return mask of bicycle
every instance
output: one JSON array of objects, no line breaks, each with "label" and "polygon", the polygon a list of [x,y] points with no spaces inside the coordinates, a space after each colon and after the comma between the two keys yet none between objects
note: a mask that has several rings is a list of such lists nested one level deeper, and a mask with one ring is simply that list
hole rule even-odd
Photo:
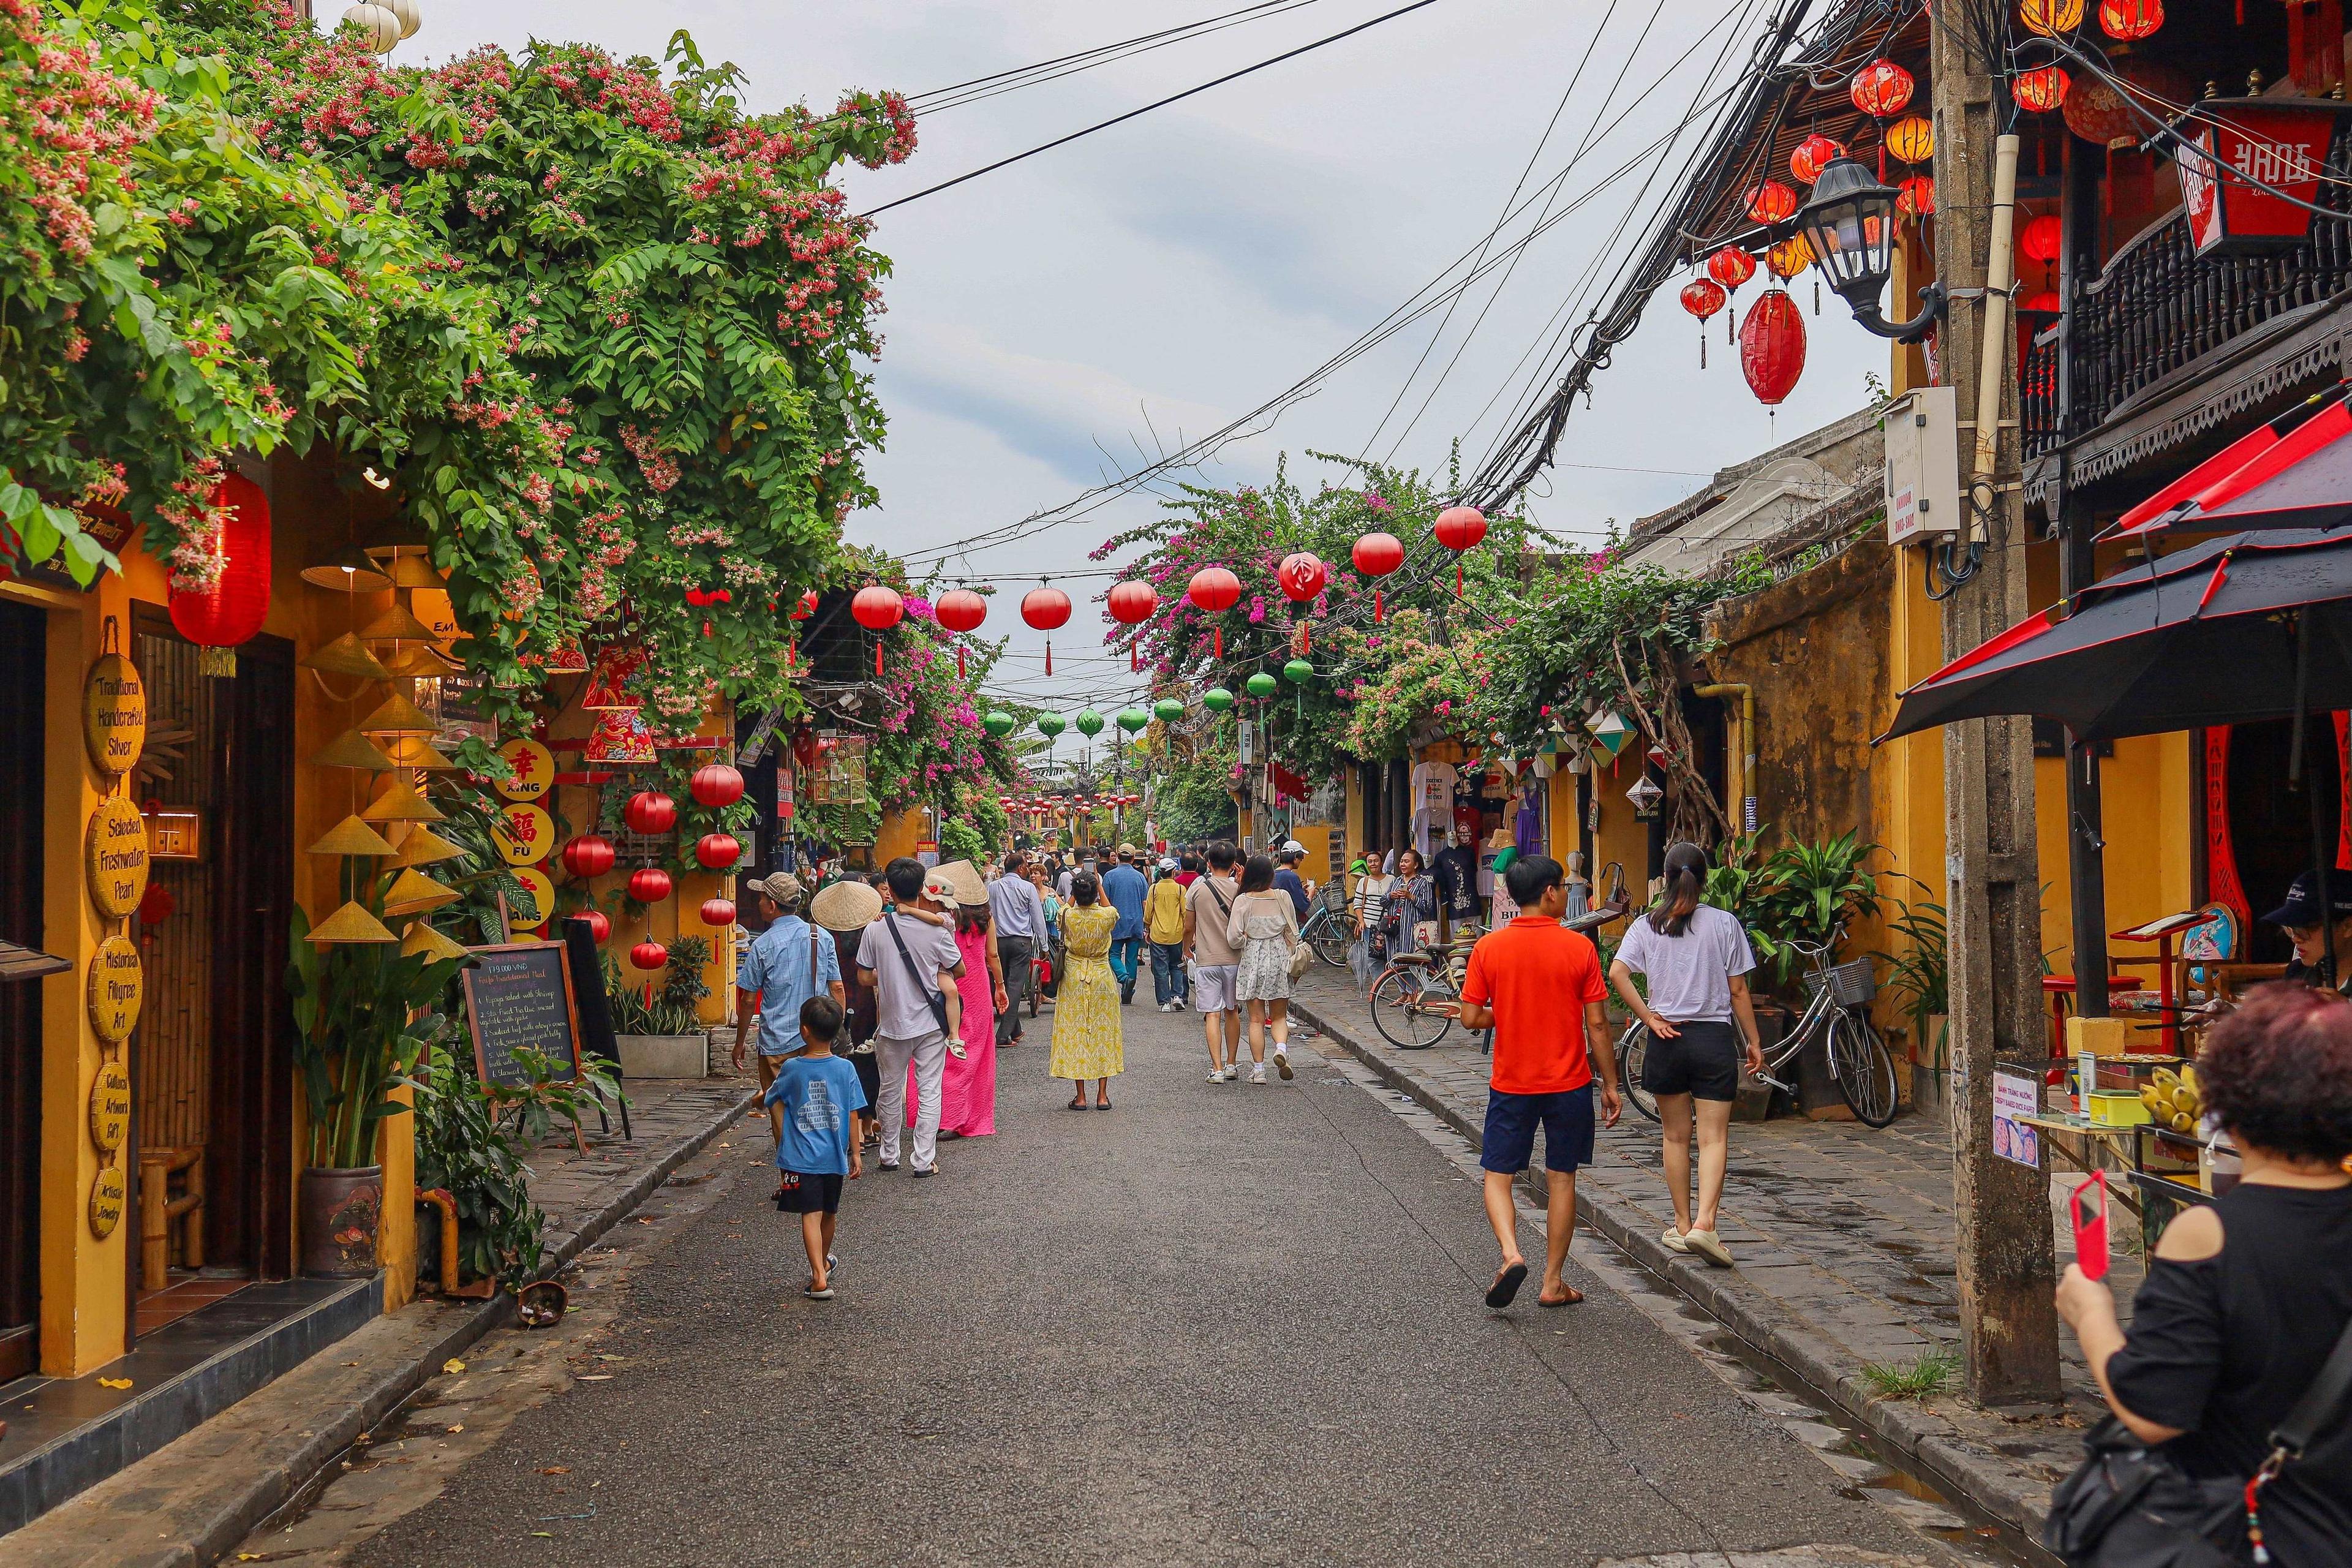
[{"label": "bicycle", "polygon": [[[1812,997],[1796,1025],[1766,1056],[1766,1070],[1757,1076],[1762,1082],[1795,1096],[1795,1086],[1776,1076],[1819,1039],[1827,1052],[1831,1075],[1855,1118],[1874,1130],[1889,1125],[1896,1113],[1896,1089],[1893,1058],[1867,1016],[1876,985],[1871,959],[1865,957],[1833,965],[1827,962],[1832,947],[1792,941],[1788,944],[1811,958],[1812,970],[1805,978]],[[1619,1037],[1616,1052],[1626,1099],[1649,1121],[1660,1120],[1655,1096],[1642,1087],[1642,1067],[1651,1034],[1638,1019]]]},{"label": "bicycle", "polygon": [[1326,886],[1299,934],[1324,963],[1340,969],[1348,967],[1348,950],[1352,939],[1347,928],[1345,896],[1334,886]]},{"label": "bicycle", "polygon": [[[1396,954],[1374,979],[1369,994],[1374,1028],[1388,1041],[1401,1049],[1427,1049],[1441,1042],[1460,1016],[1460,992],[1465,981],[1468,955],[1476,940],[1475,935],[1458,940],[1433,952],[1423,952]],[[1607,900],[1586,914],[1561,921],[1568,929],[1588,933],[1625,917],[1631,904],[1621,869],[1612,863],[1614,887]],[[1442,970],[1434,961],[1439,953],[1445,958]]]}]

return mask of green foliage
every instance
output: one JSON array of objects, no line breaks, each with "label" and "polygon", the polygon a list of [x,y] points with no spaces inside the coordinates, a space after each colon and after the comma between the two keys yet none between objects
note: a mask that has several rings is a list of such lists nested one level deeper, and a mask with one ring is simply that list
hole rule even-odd
[{"label": "green foliage", "polygon": [[[1895,897],[1891,900],[1900,912],[1887,922],[1889,931],[1905,939],[1906,946],[1880,954],[1889,963],[1887,990],[1906,1002],[1914,1024],[1914,1039],[1923,1050],[1937,1051],[1941,1044],[1928,1037],[1928,1018],[1949,1014],[1948,910],[1939,902],[1924,899],[1916,902]],[[1923,891],[1933,891],[1916,879],[1895,873]]]},{"label": "green foliage", "polygon": [[1958,1356],[1946,1351],[1925,1353],[1912,1362],[1890,1364],[1864,1363],[1860,1374],[1874,1397],[1885,1399],[1924,1399],[1948,1391],[1961,1369]]},{"label": "green foliage", "polygon": [[1827,948],[1832,963],[1844,933],[1855,921],[1876,915],[1881,906],[1874,876],[1864,865],[1879,846],[1861,842],[1853,831],[1818,843],[1789,842],[1765,855],[1759,842],[1771,828],[1768,824],[1755,835],[1727,838],[1717,848],[1706,885],[1705,900],[1737,916],[1745,927],[1760,969],[1783,987],[1809,966],[1810,961],[1790,943],[1795,940]]},{"label": "green foliage", "polygon": [[[396,1089],[415,1082],[414,1073],[424,1052],[450,1028],[446,1016],[432,1009],[445,998],[465,960],[404,955],[391,942],[320,944],[310,942],[310,921],[299,906],[293,914],[289,983],[296,1023],[295,1057],[308,1100],[310,1166],[344,1169],[374,1165],[377,1122],[408,1109],[391,1098]],[[365,903],[380,917],[385,875]]]},{"label": "green foliage", "polygon": [[681,936],[667,943],[668,960],[657,986],[641,972],[624,972],[610,952],[602,954],[602,973],[616,1034],[640,1036],[678,1036],[699,1032],[698,1004],[710,994],[701,973],[711,958],[709,940],[698,936]]},{"label": "green foliage", "polygon": [[547,1054],[527,1047],[516,1047],[512,1058],[525,1070],[526,1081],[518,1087],[494,1082],[484,1087],[499,1117],[508,1121],[521,1146],[528,1149],[545,1142],[560,1121],[573,1137],[583,1131],[584,1119],[604,1105],[619,1104],[623,1095],[614,1073],[615,1063],[586,1053],[580,1058],[576,1079],[562,1078],[562,1065]]},{"label": "green foliage", "polygon": [[983,865],[990,858],[990,843],[982,837],[979,828],[963,820],[951,818],[943,822],[940,830],[940,853],[942,863],[964,859]]},{"label": "green foliage", "polygon": [[[524,1146],[499,1121],[499,1100],[486,1089],[459,1054],[439,1044],[428,1052],[417,1105],[416,1175],[419,1189],[439,1188],[451,1193],[458,1214],[461,1280],[442,1281],[446,1286],[493,1276],[510,1290],[536,1277],[542,1258],[546,1215],[530,1198]],[[420,1260],[428,1267],[438,1263],[436,1254]]]}]

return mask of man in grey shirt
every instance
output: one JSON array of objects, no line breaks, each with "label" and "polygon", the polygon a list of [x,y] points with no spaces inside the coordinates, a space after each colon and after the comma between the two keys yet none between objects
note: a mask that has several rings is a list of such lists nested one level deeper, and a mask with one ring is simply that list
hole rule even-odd
[{"label": "man in grey shirt", "polygon": [[[857,957],[861,982],[876,991],[877,1016],[876,1047],[880,1081],[876,1110],[881,1124],[878,1164],[886,1172],[898,1169],[910,1062],[916,1080],[917,1111],[912,1153],[913,1175],[923,1178],[933,1173],[941,1110],[941,1088],[947,1046],[946,1032],[931,1006],[940,984],[961,978],[964,968],[950,923],[944,928],[887,910],[862,932]],[[891,861],[884,873],[893,900],[902,908],[939,907],[925,901],[926,868],[917,859],[902,857]]]},{"label": "man in grey shirt", "polygon": [[1022,1040],[1021,1006],[1031,982],[1031,962],[1045,933],[1043,900],[1036,888],[1025,874],[1027,855],[1015,849],[1004,858],[1002,875],[989,888],[989,897],[1003,974],[1006,1008],[996,1021],[996,1044],[1001,1047]]}]

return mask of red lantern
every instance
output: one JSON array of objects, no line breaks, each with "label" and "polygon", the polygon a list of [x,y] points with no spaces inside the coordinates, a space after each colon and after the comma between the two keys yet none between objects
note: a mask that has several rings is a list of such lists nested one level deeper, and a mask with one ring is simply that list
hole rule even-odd
[{"label": "red lantern", "polygon": [[735,903],[722,897],[714,897],[701,903],[698,911],[702,923],[712,928],[725,928],[735,924],[737,914]]},{"label": "red lantern", "polygon": [[1727,291],[1735,291],[1753,276],[1757,268],[1757,261],[1753,255],[1736,246],[1726,246],[1719,248],[1709,257],[1706,266],[1707,274]]},{"label": "red lantern", "polygon": [[[960,636],[972,632],[984,623],[987,609],[985,598],[970,589],[955,588],[940,595],[934,606],[935,618],[945,630]],[[966,650],[960,641],[956,647],[959,679],[966,676]]]},{"label": "red lantern", "polygon": [[645,790],[633,795],[624,806],[624,818],[631,829],[641,834],[656,834],[668,831],[676,825],[677,812],[673,799],[659,791]]},{"label": "red lantern", "polygon": [[722,832],[712,832],[698,840],[695,849],[696,861],[706,869],[723,871],[735,865],[740,855],[740,843],[734,836]]},{"label": "red lantern", "polygon": [[638,903],[646,904],[657,903],[669,897],[673,889],[673,880],[667,870],[655,867],[644,867],[631,874],[627,886],[629,897]]},{"label": "red lantern", "polygon": [[[1359,538],[1352,546],[1350,555],[1352,563],[1359,572],[1376,579],[1391,574],[1403,563],[1404,548],[1397,537],[1383,531],[1375,531]],[[1381,593],[1376,581],[1374,594],[1375,625],[1382,620]]]},{"label": "red lantern", "polygon": [[1901,182],[1897,188],[1896,209],[1917,218],[1932,216],[1936,210],[1935,198],[1935,184],[1932,176],[1915,175]]},{"label": "red lantern", "polygon": [[2134,146],[2157,124],[2171,119],[2179,110],[2173,106],[2190,102],[2198,96],[2193,81],[2181,71],[2144,57],[2136,56],[2115,62],[2114,81],[2094,75],[2062,98],[2067,128],[2084,139],[2116,151]]},{"label": "red lantern", "polygon": [[600,835],[592,833],[576,837],[568,842],[562,850],[562,858],[566,869],[575,878],[587,880],[611,870],[616,854],[611,842]]},{"label": "red lantern", "polygon": [[2101,29],[2109,37],[2123,42],[2136,42],[2151,36],[2162,27],[2166,19],[2160,0],[2102,0],[2099,10]]},{"label": "red lantern", "polygon": [[1328,570],[1324,563],[1313,552],[1298,552],[1286,556],[1278,565],[1276,573],[1277,586],[1286,597],[1297,604],[1308,603],[1321,594],[1328,583]]},{"label": "red lantern", "polygon": [[1817,132],[1808,136],[1792,153],[1790,161],[1790,172],[1801,183],[1810,185],[1817,180],[1820,173],[1830,162],[1846,155],[1846,149],[1843,144],[1830,137]]},{"label": "red lantern", "polygon": [[[1124,626],[1136,626],[1150,618],[1158,610],[1158,593],[1150,584],[1140,580],[1128,580],[1116,584],[1107,595],[1106,608],[1114,620]],[[1138,639],[1130,637],[1130,669],[1140,670],[1139,647]]]},{"label": "red lantern", "polygon": [[1433,532],[1440,543],[1455,553],[1457,558],[1457,599],[1463,595],[1461,554],[1481,542],[1487,532],[1488,525],[1485,514],[1474,506],[1459,505],[1444,509],[1434,521]]},{"label": "red lantern", "polygon": [[697,803],[707,808],[719,808],[732,804],[741,798],[746,788],[742,774],[733,766],[722,762],[713,762],[699,768],[690,778],[689,790]]},{"label": "red lantern", "polygon": [[[1034,629],[1049,632],[1066,624],[1072,612],[1071,601],[1066,593],[1049,586],[1041,586],[1024,595],[1021,606],[1021,614],[1025,623]],[[1045,645],[1045,673],[1049,677],[1054,673],[1051,643],[1049,636]]]},{"label": "red lantern", "polygon": [[2063,311],[2061,298],[2054,290],[2045,289],[2021,299],[2017,308],[2022,313],[2057,315]]},{"label": "red lantern", "polygon": [[579,912],[574,918],[583,919],[589,926],[593,942],[599,947],[610,938],[611,925],[608,918],[599,910],[590,907]]},{"label": "red lantern", "polygon": [[151,879],[137,908],[138,918],[142,926],[152,927],[166,922],[176,912],[176,899],[169,886],[160,880]]},{"label": "red lantern", "polygon": [[[2012,97],[2020,107],[2032,112],[2042,113],[2060,108],[2067,101],[2070,81],[2068,75],[2061,67],[2052,65],[2017,74],[2012,82]],[[2074,119],[2070,114],[2068,121],[2071,127]]]},{"label": "red lantern", "polygon": [[660,943],[648,938],[633,946],[629,956],[632,966],[642,971],[656,971],[665,968],[668,962],[667,950]]},{"label": "red lantern", "polygon": [[1882,58],[1868,63],[1855,75],[1849,94],[1857,110],[1874,120],[1882,121],[1898,115],[1913,98],[1914,79],[1909,72],[1892,60]]},{"label": "red lantern", "polygon": [[184,637],[200,647],[199,671],[205,676],[234,677],[236,670],[235,648],[259,633],[269,608],[271,576],[271,521],[268,501],[259,486],[238,473],[223,477],[211,500],[225,514],[210,552],[214,580],[206,591],[188,591],[173,585],[169,595],[169,618]]},{"label": "red lantern", "polygon": [[[898,624],[904,614],[903,599],[896,590],[882,584],[871,584],[859,590],[852,601],[852,616],[861,626],[877,633],[886,632]],[[875,658],[877,678],[884,673],[884,657],[882,644],[877,638]]]},{"label": "red lantern", "polygon": [[1799,380],[1804,364],[1806,343],[1801,314],[1792,298],[1778,289],[1768,291],[1749,310],[1740,331],[1742,372],[1755,395],[1769,407],[1782,402]]},{"label": "red lantern", "polygon": [[[1232,572],[1221,566],[1208,566],[1195,573],[1188,584],[1187,595],[1194,605],[1211,616],[1220,615],[1237,603],[1240,592],[1240,581]],[[1215,657],[1222,658],[1222,626],[1213,626],[1213,639]]]},{"label": "red lantern", "polygon": [[1781,223],[1793,216],[1799,205],[1796,193],[1787,184],[1777,180],[1766,179],[1749,190],[1745,198],[1747,213],[1754,222],[1768,225]]},{"label": "red lantern", "polygon": [[1729,297],[1724,288],[1710,279],[1700,278],[1686,283],[1681,290],[1679,297],[1682,307],[1702,323],[1700,364],[1703,370],[1706,366],[1706,335],[1703,323],[1725,306]]},{"label": "red lantern", "polygon": [[803,770],[813,768],[821,755],[819,736],[813,727],[804,723],[794,733],[791,745],[791,752],[794,760]]},{"label": "red lantern", "polygon": [[2060,253],[2063,233],[2061,220],[2056,216],[2044,215],[2032,217],[2025,225],[2020,236],[2018,248],[2022,255],[2032,261],[2045,264],[2054,262]]}]

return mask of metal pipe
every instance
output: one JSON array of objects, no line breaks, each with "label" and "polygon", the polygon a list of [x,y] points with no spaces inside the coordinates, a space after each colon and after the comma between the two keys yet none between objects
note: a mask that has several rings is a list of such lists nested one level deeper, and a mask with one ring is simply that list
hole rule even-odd
[{"label": "metal pipe", "polygon": [[2006,382],[2006,354],[2014,274],[2013,233],[2016,174],[2021,138],[2012,132],[1997,137],[1987,280],[1983,298],[1983,339],[1979,366],[1969,540],[1979,544],[1987,538],[1985,521],[1997,498],[1992,480],[1997,468],[2000,406]]},{"label": "metal pipe", "polygon": [[1738,782],[1741,809],[1739,833],[1752,836],[1758,829],[1758,799],[1755,789],[1758,736],[1755,700],[1752,686],[1747,683],[1723,682],[1694,687],[1694,695],[1705,699],[1739,698],[1742,763]]}]

